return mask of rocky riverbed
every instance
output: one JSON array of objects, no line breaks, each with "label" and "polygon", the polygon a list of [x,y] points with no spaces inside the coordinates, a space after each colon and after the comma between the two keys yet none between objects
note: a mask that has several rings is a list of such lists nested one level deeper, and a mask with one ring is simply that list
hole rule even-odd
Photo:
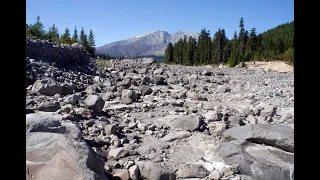
[{"label": "rocky riverbed", "polygon": [[77,70],[59,68],[49,63],[27,58],[26,63],[27,84],[26,91],[26,157],[27,179],[114,179],[131,180],[146,179],[150,180],[197,179],[219,179],[223,180],[258,179],[293,179],[294,151],[294,72],[279,72],[259,70],[249,70],[245,68],[225,68],[193,67],[159,64],[150,59],[138,60],[124,60],[112,64],[112,68],[98,68],[90,73]]}]

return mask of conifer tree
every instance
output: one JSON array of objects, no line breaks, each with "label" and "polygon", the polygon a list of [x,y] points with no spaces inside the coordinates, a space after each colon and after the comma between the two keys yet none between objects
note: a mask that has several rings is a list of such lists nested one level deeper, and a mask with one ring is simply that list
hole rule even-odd
[{"label": "conifer tree", "polygon": [[59,34],[58,29],[55,25],[54,23],[51,28],[50,26],[49,29],[47,33],[46,34],[46,39],[49,39],[56,42],[59,40]]},{"label": "conifer tree", "polygon": [[62,43],[71,44],[71,41],[70,32],[68,28],[66,28],[63,35],[62,35],[60,39]]},{"label": "conifer tree", "polygon": [[78,35],[77,28],[75,27],[73,35],[71,41],[73,43],[77,43],[78,41]]},{"label": "conifer tree", "polygon": [[28,24],[26,24],[26,37],[30,37],[30,28]]},{"label": "conifer tree", "polygon": [[94,31],[90,30],[88,40],[88,50],[89,54],[93,56],[95,52],[95,42],[93,32]]},{"label": "conifer tree", "polygon": [[238,46],[238,41],[239,43],[238,39],[237,34],[235,31],[233,38],[230,43],[231,45],[231,51],[229,59],[228,57],[228,62],[227,62],[229,67],[233,67],[236,66],[237,62],[238,64],[238,51],[239,53]]},{"label": "conifer tree", "polygon": [[194,58],[196,47],[196,40],[191,36],[190,36],[188,41],[187,43],[187,47],[185,59],[186,65],[194,65]]},{"label": "conifer tree", "polygon": [[165,51],[164,62],[168,64],[173,63],[173,53],[174,51],[172,43],[170,41],[170,44],[169,42]]},{"label": "conifer tree", "polygon": [[35,24],[33,24],[29,26],[30,30],[30,35],[33,37],[40,38],[42,38],[40,39],[45,38],[45,33],[47,32],[45,32],[43,23],[40,22],[40,16],[37,16]]},{"label": "conifer tree", "polygon": [[187,42],[187,38],[185,34],[184,36],[183,42],[182,55],[183,65],[187,65],[188,64],[187,59],[187,49],[188,45]]},{"label": "conifer tree", "polygon": [[212,47],[210,35],[210,30],[206,31],[205,27],[204,29],[201,30],[198,42],[198,48],[199,58],[200,62],[197,64],[206,64],[210,62],[211,54],[211,49]]},{"label": "conifer tree", "polygon": [[245,37],[246,35],[244,27],[244,21],[242,17],[240,20],[239,28],[240,27],[238,39],[239,43],[239,60],[242,61],[244,60],[245,48]]}]

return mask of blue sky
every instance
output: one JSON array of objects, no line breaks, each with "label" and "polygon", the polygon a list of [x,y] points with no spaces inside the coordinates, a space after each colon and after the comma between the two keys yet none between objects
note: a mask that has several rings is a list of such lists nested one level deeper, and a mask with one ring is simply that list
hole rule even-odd
[{"label": "blue sky", "polygon": [[234,32],[238,31],[239,20],[243,16],[245,28],[249,30],[254,27],[258,33],[259,33],[283,23],[289,22],[294,20],[294,0],[89,0],[26,0],[26,23],[34,23],[38,14],[46,30],[55,23],[61,34],[67,26],[72,32],[76,25],[79,31],[83,25],[87,34],[91,28],[94,33],[97,47],[101,46],[108,43],[159,30],[167,31],[169,33],[174,33],[178,31],[193,32],[200,32],[203,27],[210,31],[212,36],[219,28],[224,28],[228,38],[232,38]]}]

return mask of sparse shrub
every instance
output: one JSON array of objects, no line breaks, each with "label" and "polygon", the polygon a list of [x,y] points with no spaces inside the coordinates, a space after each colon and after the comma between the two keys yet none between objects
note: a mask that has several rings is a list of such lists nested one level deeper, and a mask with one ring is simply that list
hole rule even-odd
[{"label": "sparse shrub", "polygon": [[109,61],[101,59],[97,60],[96,59],[96,64],[100,67],[111,68],[111,63]]}]

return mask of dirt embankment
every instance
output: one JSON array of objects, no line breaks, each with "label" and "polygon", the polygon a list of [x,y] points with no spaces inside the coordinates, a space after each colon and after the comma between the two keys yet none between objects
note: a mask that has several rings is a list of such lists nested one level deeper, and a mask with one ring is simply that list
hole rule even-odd
[{"label": "dirt embankment", "polygon": [[269,70],[269,69],[274,71],[281,72],[292,72],[294,71],[294,67],[282,61],[277,61],[267,62],[261,61],[258,61],[254,62],[247,62],[246,65],[248,69],[260,69]]}]

